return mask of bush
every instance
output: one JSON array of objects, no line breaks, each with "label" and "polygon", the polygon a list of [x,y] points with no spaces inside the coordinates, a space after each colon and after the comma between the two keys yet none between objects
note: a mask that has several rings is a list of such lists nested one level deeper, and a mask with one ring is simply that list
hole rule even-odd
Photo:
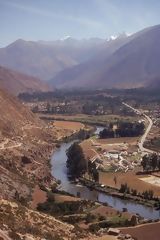
[{"label": "bush", "polygon": [[89,212],[86,216],[86,223],[90,223],[94,221],[96,217],[94,217],[96,216],[90,213]]},{"label": "bush", "polygon": [[93,224],[89,226],[89,230],[93,233],[97,233],[100,229],[100,228],[99,224]]},{"label": "bush", "polygon": [[103,221],[106,220],[106,217],[102,215],[100,216],[99,217],[99,221]]},{"label": "bush", "polygon": [[125,193],[129,194],[130,193],[130,189],[127,184],[126,182],[125,184],[121,184],[121,186],[119,192],[121,193]]}]

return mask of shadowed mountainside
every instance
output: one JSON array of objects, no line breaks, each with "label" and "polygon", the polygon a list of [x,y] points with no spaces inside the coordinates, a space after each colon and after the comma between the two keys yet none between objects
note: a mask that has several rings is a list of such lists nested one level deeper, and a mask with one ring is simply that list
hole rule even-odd
[{"label": "shadowed mountainside", "polygon": [[74,88],[78,87],[85,88],[110,88],[114,87],[119,88],[127,88],[144,87],[152,85],[152,81],[156,85],[157,80],[160,76],[160,69],[159,65],[160,53],[159,43],[160,35],[160,25],[152,27],[143,30],[122,41],[121,44],[115,44],[120,41],[117,39],[110,44],[112,45],[103,49],[103,53],[100,53],[91,60],[85,63],[83,63],[69,69],[67,69],[60,73],[49,82],[58,87],[65,87]]},{"label": "shadowed mountainside", "polygon": [[68,39],[46,42],[48,41],[40,41],[36,42],[30,41],[25,41],[21,39],[14,42],[6,47],[0,49],[0,65],[16,70],[29,75],[37,77],[43,80],[47,80],[51,78],[56,74],[64,69],[78,64],[90,58],[99,48],[104,41],[105,40],[99,39],[78,40],[70,38],[66,38]]}]

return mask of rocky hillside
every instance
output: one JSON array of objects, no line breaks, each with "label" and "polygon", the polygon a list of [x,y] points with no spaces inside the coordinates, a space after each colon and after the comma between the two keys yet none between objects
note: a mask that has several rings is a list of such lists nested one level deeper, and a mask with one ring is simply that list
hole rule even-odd
[{"label": "rocky hillside", "polygon": [[0,91],[0,113],[0,166],[0,182],[1,196],[6,197],[10,199],[14,198],[16,191],[21,195],[30,198],[32,189],[37,180],[41,178],[41,181],[48,176],[48,181],[51,180],[50,175],[49,167],[47,163],[48,156],[53,148],[54,144],[54,133],[51,128],[49,131],[44,124],[36,117],[24,106],[14,97],[11,96],[7,93],[1,90]]},{"label": "rocky hillside", "polygon": [[[51,175],[49,161],[51,152],[55,146],[56,138],[55,140],[56,133],[54,128],[42,122],[15,98],[0,89],[0,112],[1,110],[0,119],[0,194],[0,239],[9,240],[20,240],[63,239],[68,239],[72,240],[77,239],[81,239],[84,235],[86,239],[93,239],[88,237],[88,235],[78,231],[74,226],[67,224],[57,219],[50,215],[39,212],[35,210],[38,203],[46,201],[47,193],[39,188],[50,190],[53,185],[56,185],[55,180]],[[45,197],[41,198],[42,192]],[[36,206],[32,203],[36,201]]]},{"label": "rocky hillside", "polygon": [[1,89],[0,90],[0,103],[1,101],[0,108],[0,113],[1,111],[0,118],[0,132],[1,136],[5,137],[9,136],[10,137],[18,136],[22,135],[29,126],[32,127],[33,125],[40,126],[38,127],[43,126],[43,124],[39,119],[35,117],[35,115],[31,112],[17,100],[17,98],[12,96],[8,93]]},{"label": "rocky hillside", "polygon": [[16,239],[14,240],[23,239],[33,240],[46,239],[75,239],[74,228],[73,226],[59,221],[53,217],[29,209],[25,207],[14,202],[10,202],[5,200],[0,200],[0,227],[1,225],[0,238],[2,233],[3,233],[2,237],[3,236],[9,237],[11,239]]},{"label": "rocky hillside", "polygon": [[[152,85],[152,84],[157,85],[156,83],[160,77],[160,70],[159,66],[160,52],[159,44],[160,34],[160,25],[151,27],[144,30],[133,35],[126,40],[121,42],[121,44],[113,46],[113,43],[105,49],[103,49],[103,53],[100,53],[91,60],[87,62],[65,70],[52,79],[50,83],[54,84],[55,86],[65,88],[63,87],[74,88],[78,87],[85,88],[90,88],[92,85],[92,88],[110,88],[114,87],[119,88],[129,88],[144,87]],[[112,41],[115,43],[119,40],[115,40],[116,42]]]},{"label": "rocky hillside", "polygon": [[15,95],[17,95],[20,93],[24,92],[43,91],[48,91],[49,89],[50,88],[46,84],[42,82],[38,79],[34,77],[29,76],[6,68],[0,66],[0,88],[6,89],[6,90]]}]

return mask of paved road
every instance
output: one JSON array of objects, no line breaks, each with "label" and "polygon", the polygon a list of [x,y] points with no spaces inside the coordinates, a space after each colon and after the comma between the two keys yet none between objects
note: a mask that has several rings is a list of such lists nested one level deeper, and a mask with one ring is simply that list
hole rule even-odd
[{"label": "paved road", "polygon": [[141,138],[141,139],[138,144],[139,148],[142,153],[153,153],[155,152],[149,149],[143,147],[145,146],[143,146],[148,134],[150,131],[152,127],[153,123],[152,119],[148,116],[142,112],[125,103],[123,102],[122,104],[134,111],[135,113],[139,115],[143,115],[147,120],[149,124],[148,125],[145,131],[145,132]]}]

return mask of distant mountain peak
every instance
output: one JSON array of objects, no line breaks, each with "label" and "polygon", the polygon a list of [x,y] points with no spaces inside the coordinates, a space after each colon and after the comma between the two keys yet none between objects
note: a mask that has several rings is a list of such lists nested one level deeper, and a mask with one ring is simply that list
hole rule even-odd
[{"label": "distant mountain peak", "polygon": [[26,41],[22,39],[18,39],[16,40],[7,46],[8,47],[18,45],[24,44]]},{"label": "distant mountain peak", "polygon": [[73,39],[71,36],[67,35],[68,36],[65,36],[59,40],[63,41]]},{"label": "distant mountain peak", "polygon": [[109,41],[113,41],[117,39],[129,37],[133,34],[131,33],[121,32],[123,33],[119,33],[118,35],[112,35],[106,40]]},{"label": "distant mountain peak", "polygon": [[109,39],[111,40],[115,40],[119,37],[115,35],[115,37],[113,34],[112,37],[111,35]]},{"label": "distant mountain peak", "polygon": [[108,39],[98,53],[92,57],[89,61],[72,67],[61,72],[51,79],[50,83],[54,86],[62,88],[76,88],[85,86],[85,88],[90,87],[96,88],[100,86],[103,88],[108,88],[112,87],[121,88],[125,88],[146,87],[152,85],[154,82],[154,86],[158,86],[160,77],[159,59],[160,57],[159,39],[160,37],[160,25],[152,27],[149,27],[138,32],[134,34],[123,32],[117,36],[113,35]]}]

